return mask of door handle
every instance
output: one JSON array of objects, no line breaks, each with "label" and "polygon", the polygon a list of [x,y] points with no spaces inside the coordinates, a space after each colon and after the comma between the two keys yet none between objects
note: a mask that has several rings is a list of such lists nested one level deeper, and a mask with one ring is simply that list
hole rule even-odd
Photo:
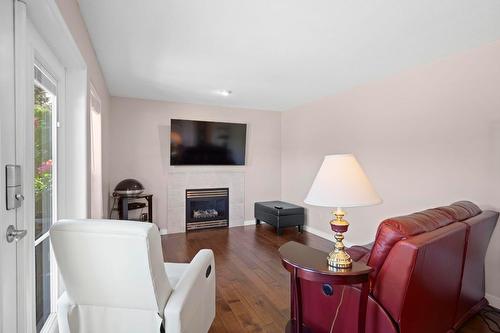
[{"label": "door handle", "polygon": [[7,229],[6,236],[7,241],[10,243],[14,241],[18,241],[27,235],[27,230],[20,230],[16,229],[13,225],[9,225]]}]

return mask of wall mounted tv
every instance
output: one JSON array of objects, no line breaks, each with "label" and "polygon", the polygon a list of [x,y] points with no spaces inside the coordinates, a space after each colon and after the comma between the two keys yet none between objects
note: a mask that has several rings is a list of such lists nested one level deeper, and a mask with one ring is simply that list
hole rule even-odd
[{"label": "wall mounted tv", "polygon": [[170,155],[170,165],[245,165],[246,132],[246,124],[215,122],[172,119],[171,122]]}]

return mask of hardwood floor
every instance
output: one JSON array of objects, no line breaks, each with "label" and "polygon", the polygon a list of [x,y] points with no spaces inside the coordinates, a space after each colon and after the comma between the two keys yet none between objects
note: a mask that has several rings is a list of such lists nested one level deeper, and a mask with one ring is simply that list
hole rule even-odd
[{"label": "hardwood floor", "polygon": [[[217,278],[216,317],[211,329],[210,333],[263,332],[283,332],[290,315],[289,302],[289,274],[282,266],[277,249],[283,244],[291,240],[299,242],[324,251],[329,251],[332,246],[331,242],[307,232],[299,233],[293,228],[285,229],[281,236],[277,236],[273,228],[265,223],[257,226],[247,226],[203,231],[184,234],[173,234],[162,236],[163,253],[165,261],[172,262],[189,262],[200,249],[209,248],[214,251],[215,257]],[[486,333],[491,332],[480,317],[476,316],[469,321],[458,333]]]}]

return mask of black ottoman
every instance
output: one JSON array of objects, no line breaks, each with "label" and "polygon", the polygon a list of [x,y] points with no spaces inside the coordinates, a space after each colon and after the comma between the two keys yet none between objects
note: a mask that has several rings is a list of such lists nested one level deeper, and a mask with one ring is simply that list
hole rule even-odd
[{"label": "black ottoman", "polygon": [[281,229],[287,227],[297,227],[300,232],[302,232],[302,228],[304,224],[304,208],[290,203],[279,201],[270,201],[266,202],[256,202],[254,208],[256,224],[260,224],[261,220],[276,227],[277,235],[281,234]]}]

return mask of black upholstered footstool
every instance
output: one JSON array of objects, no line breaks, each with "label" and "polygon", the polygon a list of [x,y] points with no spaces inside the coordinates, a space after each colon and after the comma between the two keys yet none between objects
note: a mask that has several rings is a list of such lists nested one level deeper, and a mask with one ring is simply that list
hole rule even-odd
[{"label": "black upholstered footstool", "polygon": [[281,234],[282,229],[288,227],[297,227],[298,231],[301,232],[304,224],[304,208],[290,203],[279,201],[268,201],[266,202],[256,202],[254,208],[256,223],[258,225],[262,221],[272,225],[276,228],[277,234]]}]

